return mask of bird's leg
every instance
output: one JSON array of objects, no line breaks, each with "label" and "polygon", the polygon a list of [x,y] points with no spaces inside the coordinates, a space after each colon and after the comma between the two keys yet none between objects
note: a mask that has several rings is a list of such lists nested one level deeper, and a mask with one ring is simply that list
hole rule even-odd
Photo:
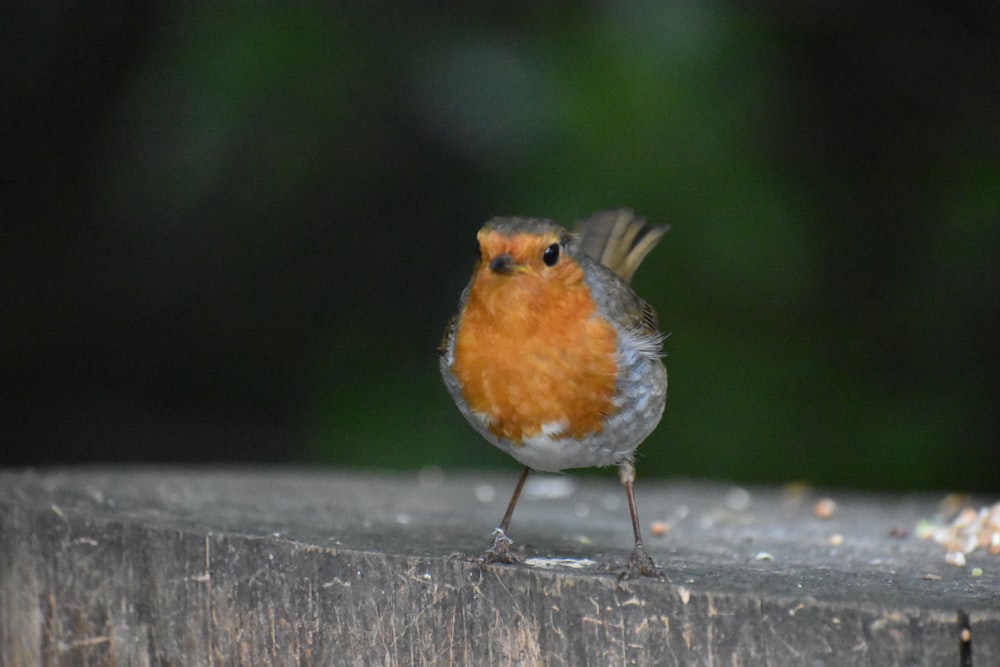
[{"label": "bird's leg", "polygon": [[499,525],[493,533],[493,541],[491,545],[482,556],[480,560],[485,563],[497,562],[511,564],[520,562],[510,550],[511,540],[506,533],[513,513],[521,492],[530,470],[526,465],[522,471],[514,490],[505,513]]},{"label": "bird's leg", "polygon": [[642,575],[656,577],[662,577],[651,557],[646,552],[642,538],[634,494],[633,484],[635,477],[635,469],[632,461],[627,459],[619,465],[619,478],[625,490],[634,533],[635,545],[626,568],[622,574],[622,578],[632,578]]}]

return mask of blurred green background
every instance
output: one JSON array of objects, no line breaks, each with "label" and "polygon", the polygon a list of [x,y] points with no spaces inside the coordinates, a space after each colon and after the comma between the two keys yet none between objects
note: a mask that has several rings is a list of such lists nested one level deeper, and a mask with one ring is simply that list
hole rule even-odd
[{"label": "blurred green background", "polygon": [[493,214],[548,216],[567,225],[597,209],[626,206],[673,229],[636,275],[635,288],[658,309],[667,340],[670,395],[662,425],[641,448],[640,475],[819,484],[866,488],[1000,489],[1000,266],[1000,12],[988,2],[916,2],[897,12],[886,3],[666,3],[408,7],[378,3],[361,8],[136,3],[128,8],[54,2],[42,9],[6,8],[0,20],[2,138],[0,274],[3,466],[88,461],[301,462],[411,468],[517,467],[482,442],[464,422],[439,381],[435,348],[473,266],[474,232]]}]

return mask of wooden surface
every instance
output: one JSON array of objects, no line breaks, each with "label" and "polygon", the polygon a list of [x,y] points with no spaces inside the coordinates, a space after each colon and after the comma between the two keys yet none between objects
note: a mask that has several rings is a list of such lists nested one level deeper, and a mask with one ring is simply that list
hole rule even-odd
[{"label": "wooden surface", "polygon": [[[918,520],[934,518],[941,496],[870,496],[638,480],[638,500],[649,549],[669,580],[619,581],[615,573],[630,553],[631,534],[623,495],[611,471],[604,476],[532,476],[510,528],[525,565],[483,567],[462,556],[482,551],[504,507],[517,474],[461,475],[436,471],[397,475],[343,471],[120,468],[0,472],[0,665],[285,665],[368,664],[731,665],[1000,665],[1000,558],[977,551],[963,569],[945,564],[943,546],[913,536]],[[814,502],[826,494],[838,503],[829,520],[814,516]],[[660,538],[650,532],[654,520],[670,527]]]}]

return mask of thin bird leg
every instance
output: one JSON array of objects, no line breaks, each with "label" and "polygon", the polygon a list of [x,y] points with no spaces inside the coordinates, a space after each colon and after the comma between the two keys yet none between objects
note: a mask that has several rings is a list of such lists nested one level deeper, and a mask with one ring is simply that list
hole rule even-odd
[{"label": "thin bird leg", "polygon": [[635,469],[633,463],[629,460],[625,460],[619,466],[619,478],[625,490],[634,533],[635,545],[626,569],[621,576],[625,578],[633,578],[640,575],[662,577],[651,557],[646,553],[642,537],[635,499],[633,485],[635,477]]},{"label": "thin bird leg", "polygon": [[526,465],[522,471],[514,490],[505,513],[499,525],[493,533],[493,542],[480,559],[484,562],[519,563],[519,561],[510,550],[511,539],[506,535],[514,510],[530,470]]}]

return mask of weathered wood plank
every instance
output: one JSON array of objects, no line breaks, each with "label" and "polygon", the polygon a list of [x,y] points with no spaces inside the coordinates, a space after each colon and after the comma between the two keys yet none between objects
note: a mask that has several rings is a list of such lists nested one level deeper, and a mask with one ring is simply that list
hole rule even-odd
[{"label": "weathered wood plank", "polygon": [[[624,563],[632,545],[624,500],[614,479],[535,477],[514,517],[512,535],[530,558],[525,566],[481,566],[455,555],[483,549],[516,475],[395,475],[355,472],[241,471],[125,468],[0,472],[0,665],[20,665],[633,664],[696,665],[959,665],[961,612],[967,614],[974,665],[1000,664],[1000,560],[975,552],[964,569],[945,565],[941,546],[911,536],[917,521],[935,515],[937,496],[835,496],[839,509],[826,521],[813,515],[814,494],[676,482],[639,482],[642,519],[671,524],[665,537],[647,536],[648,546],[670,580],[621,581],[599,563]],[[569,558],[563,565],[542,556]]]}]

